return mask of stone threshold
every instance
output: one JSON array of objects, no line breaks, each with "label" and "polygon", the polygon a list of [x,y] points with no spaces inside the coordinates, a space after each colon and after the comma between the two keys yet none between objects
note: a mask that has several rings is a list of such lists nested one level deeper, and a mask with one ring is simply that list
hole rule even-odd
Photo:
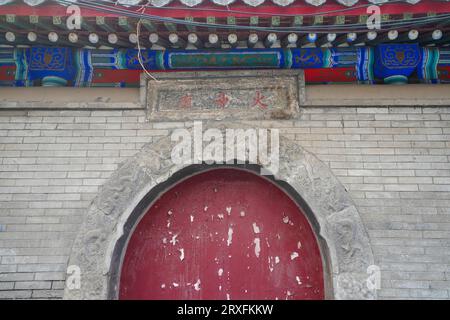
[{"label": "stone threshold", "polygon": [[120,110],[145,109],[140,102],[140,88],[76,88],[60,87],[56,88],[46,87],[31,87],[29,88],[0,88],[0,109],[10,109],[19,110],[23,109],[44,110]]},{"label": "stone threshold", "polygon": [[[372,107],[377,106],[406,107],[426,106],[431,107],[450,106],[450,84],[429,85],[423,84],[395,85],[371,85],[337,84],[335,85],[305,85],[304,98],[300,100],[300,108],[305,107]],[[0,88],[0,110],[121,110],[146,109],[145,102],[146,89],[143,85],[142,89],[136,88],[55,88],[45,87],[21,88]]]},{"label": "stone threshold", "polygon": [[306,91],[305,106],[311,107],[315,106],[326,107],[336,107],[340,106],[344,107],[387,106],[409,106],[450,106],[450,84],[429,85],[425,84],[389,85],[366,85],[344,84],[338,84],[334,85],[310,85],[306,86]]}]

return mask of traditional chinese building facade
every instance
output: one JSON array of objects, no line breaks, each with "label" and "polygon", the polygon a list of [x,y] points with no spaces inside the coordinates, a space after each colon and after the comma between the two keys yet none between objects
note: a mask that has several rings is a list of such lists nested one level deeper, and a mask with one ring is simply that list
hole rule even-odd
[{"label": "traditional chinese building facade", "polygon": [[[0,299],[66,298],[78,299],[450,299],[450,2],[433,0],[384,1],[380,0],[274,0],[22,1],[0,0]],[[229,141],[237,153],[229,154]]]}]

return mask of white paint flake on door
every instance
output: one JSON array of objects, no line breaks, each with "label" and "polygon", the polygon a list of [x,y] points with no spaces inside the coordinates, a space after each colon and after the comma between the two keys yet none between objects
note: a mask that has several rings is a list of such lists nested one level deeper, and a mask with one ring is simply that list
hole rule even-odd
[{"label": "white paint flake on door", "polygon": [[227,246],[230,246],[232,242],[233,232],[233,228],[230,226],[228,230],[228,233]]},{"label": "white paint flake on door", "polygon": [[259,238],[255,238],[254,241],[255,247],[254,249],[256,257],[260,258],[259,257],[261,249],[260,244],[260,240]]}]

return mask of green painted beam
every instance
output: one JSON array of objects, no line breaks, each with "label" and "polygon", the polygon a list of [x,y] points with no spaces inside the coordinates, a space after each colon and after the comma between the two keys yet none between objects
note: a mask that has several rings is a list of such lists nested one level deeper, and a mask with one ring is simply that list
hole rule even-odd
[{"label": "green painted beam", "polygon": [[281,21],[280,16],[272,16],[271,21],[271,27],[279,27],[281,23]]},{"label": "green painted beam", "polygon": [[403,15],[403,20],[411,20],[413,18],[413,14],[409,12],[405,12]]},{"label": "green painted beam", "polygon": [[37,27],[37,28],[49,31],[52,31],[52,28],[48,26],[50,25],[42,19],[42,17],[35,15],[30,15],[29,18],[29,22],[33,27]]},{"label": "green painted beam", "polygon": [[292,21],[291,27],[292,25],[292,27],[296,27],[300,28],[303,24],[303,16],[295,16]]},{"label": "green painted beam", "polygon": [[324,18],[322,15],[315,15],[314,18],[314,25],[319,25],[323,24]]},{"label": "green painted beam", "polygon": [[232,26],[236,26],[236,17],[232,16],[228,16],[227,19],[227,25]]},{"label": "green painted beam", "polygon": [[52,22],[53,26],[62,30],[67,30],[67,25],[64,20],[62,16],[53,16],[52,18]]},{"label": "green painted beam", "polygon": [[252,26],[258,26],[259,24],[259,17],[257,16],[251,16],[250,18],[249,25]]},{"label": "green painted beam", "polygon": [[141,20],[141,25],[149,32],[155,32],[157,29],[156,25],[152,21],[148,19],[143,19],[145,20]]},{"label": "green painted beam", "polygon": [[346,21],[346,16],[340,15],[342,16],[336,16],[335,19],[335,24],[338,25],[345,25]]},{"label": "green painted beam", "polygon": [[[216,18],[213,16],[208,16],[206,19],[206,23],[209,24],[215,24],[216,22]],[[208,27],[208,31],[213,32],[217,31],[216,30],[216,28],[214,27]]]},{"label": "green painted beam", "polygon": [[30,29],[30,24],[26,23],[24,20],[17,16],[13,14],[8,14],[0,17],[1,19],[0,25],[4,26],[5,27],[9,27],[12,25],[16,27],[18,27],[22,29]]},{"label": "green painted beam", "polygon": [[103,16],[96,16],[96,25],[103,30],[111,33],[115,32],[115,30],[113,26],[109,25],[105,17]]},{"label": "green painted beam", "polygon": [[[190,32],[196,32],[197,29],[196,26],[189,25],[185,25],[186,29]],[[186,16],[184,20],[188,22],[194,23],[193,22],[195,21],[194,17],[190,16]]]},{"label": "green painted beam", "polygon": [[131,26],[130,22],[129,24],[129,19],[126,17],[118,17],[118,26],[124,30],[128,32],[133,31],[135,31],[135,28]]},{"label": "green painted beam", "polygon": [[177,30],[177,25],[174,23],[168,22],[164,22],[164,25],[166,29],[170,32],[176,32]]}]

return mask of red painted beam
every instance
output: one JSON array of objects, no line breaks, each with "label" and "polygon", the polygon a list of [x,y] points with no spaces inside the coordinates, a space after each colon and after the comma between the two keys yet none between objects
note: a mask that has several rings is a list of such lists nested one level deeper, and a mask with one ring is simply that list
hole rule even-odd
[{"label": "red painted beam", "polygon": [[438,66],[439,79],[442,81],[449,82],[450,82],[450,66]]},{"label": "red painted beam", "polygon": [[[184,18],[188,16],[200,18],[204,18],[209,16],[222,17],[232,16],[236,17],[263,16],[264,14],[277,15],[289,14],[290,15],[312,15],[335,16],[343,15],[348,16],[352,16],[367,15],[366,9],[367,1],[362,1],[353,9],[337,4],[328,4],[318,7],[308,5],[301,1],[297,1],[297,4],[286,7],[282,7],[271,4],[261,6],[254,8],[241,4],[235,4],[231,5],[227,8],[208,3],[200,5],[191,9],[182,6],[176,3],[163,8],[149,8],[145,10],[146,14],[177,18]],[[450,13],[450,3],[438,1],[426,1],[422,0],[420,3],[413,5],[406,3],[402,3],[386,4],[381,6],[383,14],[400,15],[406,12],[414,14],[425,14],[429,12],[440,13]],[[10,5],[0,6],[0,15],[13,14],[20,16],[38,15],[39,16],[67,16],[66,7],[59,5],[45,5],[36,7],[20,4],[18,5]],[[114,14],[83,8],[81,10],[83,17],[93,17],[97,16],[112,17],[121,16]],[[131,12],[138,12],[132,9],[120,7]],[[330,12],[345,9],[347,11]],[[236,10],[242,12],[237,14]]]},{"label": "red painted beam", "polygon": [[138,84],[142,70],[123,70],[101,69],[95,69],[92,81],[94,83],[120,83],[120,82],[133,84]]},{"label": "red painted beam", "polygon": [[0,66],[0,81],[13,81],[15,78],[15,73],[16,67],[14,66]]},{"label": "red painted beam", "polygon": [[344,68],[331,68],[309,69],[304,69],[305,75],[305,79],[306,83],[341,83],[356,82],[357,80],[356,71],[356,67],[348,67]]}]

